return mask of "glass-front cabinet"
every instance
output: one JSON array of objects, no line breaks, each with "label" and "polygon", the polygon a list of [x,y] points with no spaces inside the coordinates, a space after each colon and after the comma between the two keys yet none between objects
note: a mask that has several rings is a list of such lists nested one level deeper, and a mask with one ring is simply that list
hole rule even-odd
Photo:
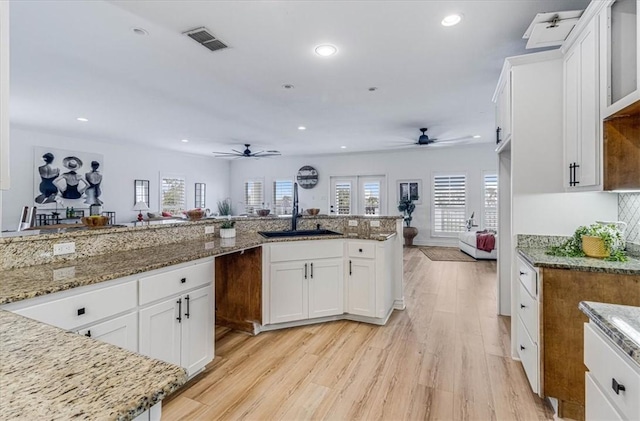
[{"label": "glass-front cabinet", "polygon": [[640,91],[638,87],[638,50],[639,46],[638,37],[638,11],[640,0],[616,0],[611,2],[600,14],[601,46],[601,117],[605,118],[640,99]]}]

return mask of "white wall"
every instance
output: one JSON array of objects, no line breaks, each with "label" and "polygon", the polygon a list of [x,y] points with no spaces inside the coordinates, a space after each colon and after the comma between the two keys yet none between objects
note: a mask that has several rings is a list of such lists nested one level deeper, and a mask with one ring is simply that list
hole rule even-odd
[{"label": "white wall", "polygon": [[320,208],[322,213],[329,213],[330,176],[373,175],[385,175],[387,180],[387,208],[382,210],[384,214],[397,215],[397,180],[412,179],[422,179],[422,205],[418,205],[413,215],[412,226],[418,227],[419,233],[413,243],[418,244],[457,244],[457,239],[432,237],[430,225],[431,221],[431,183],[433,172],[461,172],[467,174],[467,214],[476,211],[476,221],[480,221],[483,189],[482,180],[483,171],[497,172],[497,157],[492,144],[438,148],[410,148],[405,150],[380,153],[340,154],[335,155],[280,157],[260,160],[246,159],[231,161],[231,196],[235,210],[243,210],[243,184],[246,179],[261,178],[265,181],[265,202],[272,202],[272,184],[275,179],[294,179],[298,169],[304,165],[311,165],[319,171],[319,180],[314,189],[299,189],[300,196],[299,203],[302,208]]},{"label": "white wall", "polygon": [[216,201],[229,196],[229,163],[224,160],[137,146],[75,138],[28,130],[11,128],[11,189],[4,192],[2,198],[2,227],[6,230],[14,230],[17,226],[21,208],[26,205],[32,206],[34,194],[34,147],[38,146],[102,154],[105,162],[100,169],[103,174],[102,191],[103,210],[117,212],[117,222],[129,222],[135,219],[137,212],[132,211],[134,196],[134,179],[145,179],[150,181],[150,208],[157,211],[159,204],[159,172],[184,175],[186,179],[187,195],[187,208],[194,208],[194,183],[199,182],[206,183],[206,205],[213,211],[216,207]]}]

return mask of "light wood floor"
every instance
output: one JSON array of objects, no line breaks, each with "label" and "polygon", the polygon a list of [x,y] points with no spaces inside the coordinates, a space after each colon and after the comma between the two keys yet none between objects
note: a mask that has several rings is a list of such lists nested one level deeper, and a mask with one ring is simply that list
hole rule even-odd
[{"label": "light wood floor", "polygon": [[394,311],[388,324],[382,327],[346,321],[262,333],[254,337],[220,328],[216,329],[216,357],[203,374],[199,375],[163,405],[163,420],[207,420],[214,419],[289,420],[312,419],[339,420],[408,420],[429,419],[452,420],[540,420],[553,418],[553,412],[530,390],[522,366],[509,357],[509,318],[496,317],[496,262],[432,262],[415,247],[404,251],[406,311]]}]

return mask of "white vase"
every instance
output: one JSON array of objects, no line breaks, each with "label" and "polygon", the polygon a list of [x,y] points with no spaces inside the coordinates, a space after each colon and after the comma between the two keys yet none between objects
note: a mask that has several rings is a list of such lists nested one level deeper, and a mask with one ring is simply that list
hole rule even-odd
[{"label": "white vase", "polygon": [[220,231],[220,237],[223,238],[232,238],[236,237],[236,229],[234,228],[221,228]]}]

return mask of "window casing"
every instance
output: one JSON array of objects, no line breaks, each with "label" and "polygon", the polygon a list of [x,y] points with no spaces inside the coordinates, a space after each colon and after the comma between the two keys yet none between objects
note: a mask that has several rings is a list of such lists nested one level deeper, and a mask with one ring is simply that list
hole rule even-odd
[{"label": "window casing", "polygon": [[293,180],[275,180],[273,183],[273,197],[274,213],[277,215],[292,215],[293,199]]},{"label": "window casing", "polygon": [[483,229],[497,230],[498,222],[498,178],[496,174],[485,174],[483,182],[484,189],[483,196],[484,200],[483,213],[483,224],[482,222]]},{"label": "window casing", "polygon": [[459,232],[465,231],[466,209],[466,175],[460,174],[441,174],[433,176],[433,210],[432,227],[434,236],[454,236]]},{"label": "window casing", "polygon": [[168,212],[174,215],[180,214],[186,210],[186,202],[185,179],[184,177],[174,176],[161,176],[161,206],[162,212]]},{"label": "window casing", "polygon": [[244,185],[244,194],[245,212],[249,214],[254,214],[256,209],[260,209],[263,207],[264,199],[264,184],[262,180],[247,180]]}]

